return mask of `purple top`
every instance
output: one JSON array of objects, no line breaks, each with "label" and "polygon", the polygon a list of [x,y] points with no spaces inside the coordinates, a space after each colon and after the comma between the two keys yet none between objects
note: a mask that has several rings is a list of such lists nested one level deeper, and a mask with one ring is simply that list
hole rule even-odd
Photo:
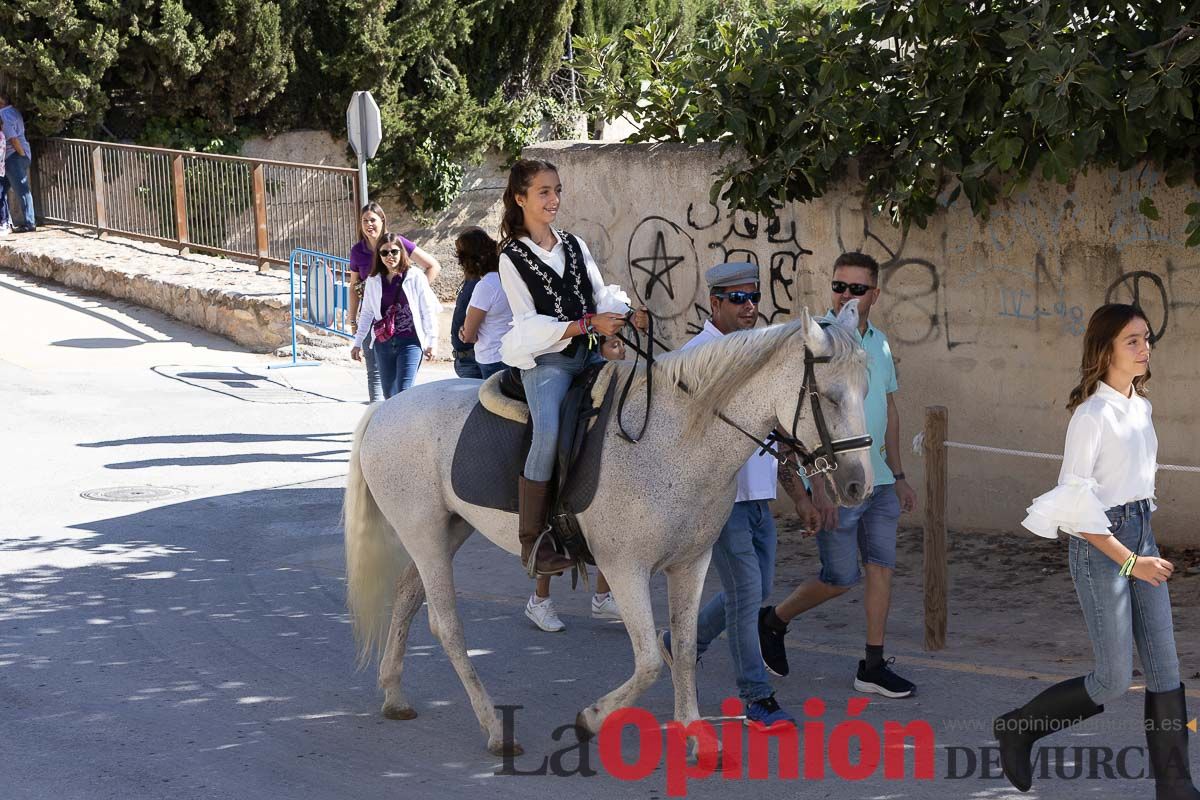
[{"label": "purple top", "polygon": [[380,311],[386,318],[390,308],[394,305],[398,306],[396,311],[394,337],[416,337],[417,335],[408,299],[406,293],[402,290],[403,276],[383,278]]},{"label": "purple top", "polygon": [[[365,280],[369,275],[374,262],[374,251],[361,238],[351,249],[349,254],[350,268],[357,271],[361,280]],[[415,243],[400,235],[399,240],[409,255],[416,249]]]}]

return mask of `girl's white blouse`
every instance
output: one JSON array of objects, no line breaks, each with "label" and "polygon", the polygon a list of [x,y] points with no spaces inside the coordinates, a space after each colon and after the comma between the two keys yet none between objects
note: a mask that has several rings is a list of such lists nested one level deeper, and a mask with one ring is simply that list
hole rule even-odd
[{"label": "girl's white blouse", "polygon": [[[571,340],[562,338],[569,323],[536,312],[531,294],[517,269],[505,253],[499,256],[499,270],[501,282],[513,314],[512,327],[501,339],[501,357],[504,363],[522,369],[534,368],[536,356],[564,350]],[[606,285],[586,243],[576,237],[579,242],[591,286],[597,313],[625,313],[630,309],[629,296],[617,285]],[[556,242],[551,251],[544,250],[528,237],[521,237],[520,241],[526,245],[561,277],[565,273],[566,249],[560,232],[555,229]]]},{"label": "girl's white blouse", "polygon": [[1034,500],[1022,525],[1036,535],[1056,539],[1059,528],[1071,535],[1110,533],[1106,509],[1143,499],[1153,500],[1157,465],[1157,440],[1152,421],[1152,407],[1147,399],[1135,393],[1129,398],[1101,381],[1095,392],[1076,408],[1067,429],[1064,456],[1057,487]]}]

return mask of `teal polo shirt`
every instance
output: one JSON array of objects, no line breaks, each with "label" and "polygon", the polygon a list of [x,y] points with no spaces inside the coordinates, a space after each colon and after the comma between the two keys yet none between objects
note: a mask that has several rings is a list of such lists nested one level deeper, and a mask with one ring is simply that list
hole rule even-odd
[{"label": "teal polo shirt", "polygon": [[[889,343],[885,334],[868,321],[866,334],[861,336],[856,328],[854,332],[867,354],[868,376],[868,390],[864,405],[868,433],[872,438],[871,460],[874,473],[874,484],[878,486],[895,484],[895,477],[886,462],[887,395],[898,391],[897,374]],[[836,315],[831,309],[821,320],[836,323]]]}]

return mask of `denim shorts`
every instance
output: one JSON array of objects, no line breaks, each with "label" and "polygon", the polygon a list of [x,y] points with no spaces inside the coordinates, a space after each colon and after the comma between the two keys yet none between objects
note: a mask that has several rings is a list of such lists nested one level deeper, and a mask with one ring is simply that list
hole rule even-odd
[{"label": "denim shorts", "polygon": [[894,570],[896,562],[896,536],[901,509],[893,484],[876,486],[869,499],[855,508],[838,508],[838,527],[832,531],[820,530],[817,535],[821,566],[819,580],[828,585],[840,587],[854,586],[863,578],[859,560]]}]

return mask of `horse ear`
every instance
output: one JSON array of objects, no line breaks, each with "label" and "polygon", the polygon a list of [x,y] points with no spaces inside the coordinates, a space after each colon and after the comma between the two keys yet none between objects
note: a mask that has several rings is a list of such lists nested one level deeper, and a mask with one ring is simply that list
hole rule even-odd
[{"label": "horse ear", "polygon": [[822,327],[811,315],[807,307],[803,307],[801,319],[804,327],[806,343],[814,353],[823,353],[826,348],[828,337]]}]

